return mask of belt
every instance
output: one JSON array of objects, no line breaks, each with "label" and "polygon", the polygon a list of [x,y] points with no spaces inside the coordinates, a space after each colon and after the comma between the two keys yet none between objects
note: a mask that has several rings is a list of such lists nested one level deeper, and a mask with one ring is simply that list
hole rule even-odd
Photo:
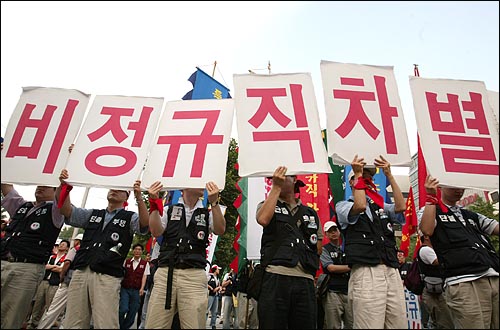
[{"label": "belt", "polygon": [[194,267],[193,266],[186,263],[178,263],[174,265],[174,268],[179,269],[183,269],[196,268]]},{"label": "belt", "polygon": [[36,262],[30,259],[26,258],[15,257],[9,256],[11,257],[5,257],[1,259],[10,262],[15,262],[28,263],[32,263],[41,264],[40,262]]}]

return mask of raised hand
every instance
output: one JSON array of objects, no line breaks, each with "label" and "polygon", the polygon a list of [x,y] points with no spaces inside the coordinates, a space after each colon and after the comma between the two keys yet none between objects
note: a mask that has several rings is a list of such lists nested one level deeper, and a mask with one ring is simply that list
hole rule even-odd
[{"label": "raised hand", "polygon": [[208,201],[210,204],[214,203],[218,200],[220,191],[218,187],[214,182],[210,181],[211,182],[206,183],[206,188],[208,196]]},{"label": "raised hand", "polygon": [[437,178],[433,178],[431,175],[427,175],[424,186],[428,194],[437,194],[437,189],[439,185],[439,181]]},{"label": "raised hand", "polygon": [[272,182],[273,186],[282,187],[285,181],[286,177],[287,167],[283,166],[279,166],[275,171],[272,178]]},{"label": "raised hand", "polygon": [[381,155],[380,154],[378,159],[377,157],[374,161],[374,164],[376,167],[381,168],[386,176],[392,175],[391,174],[390,163]]},{"label": "raised hand", "polygon": [[[161,182],[159,181],[155,181],[148,189],[148,193],[150,198],[155,199],[159,198],[159,193],[163,188],[163,186]],[[134,184],[134,188],[135,190],[135,186]]]}]

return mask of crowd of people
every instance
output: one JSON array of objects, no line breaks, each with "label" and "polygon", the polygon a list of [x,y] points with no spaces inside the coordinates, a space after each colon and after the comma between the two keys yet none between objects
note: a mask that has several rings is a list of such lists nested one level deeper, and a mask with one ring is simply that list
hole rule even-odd
[{"label": "crowd of people", "polygon": [[[409,267],[399,252],[393,225],[405,220],[397,215],[406,209],[405,199],[391,171],[390,163],[381,156],[373,161],[373,168],[357,154],[351,162],[352,172],[348,177],[353,196],[336,204],[336,215],[322,224],[317,211],[301,202],[298,188],[302,184],[295,175],[287,175],[287,166],[278,166],[272,177],[272,185],[266,199],[257,205],[255,221],[263,227],[260,264],[263,271],[260,294],[250,299],[245,290],[254,264],[250,261],[240,273],[228,267],[221,276],[222,267],[213,264],[206,273],[209,234],[224,235],[226,222],[219,204],[219,186],[208,181],[203,189],[185,188],[177,204],[165,206],[160,196],[163,186],[159,180],[148,187],[149,209],[142,196],[140,179],[133,184],[133,191],[110,189],[107,195],[108,206],[103,209],[87,209],[72,205],[68,170],[61,170],[59,187],[37,186],[34,202],[27,201],[9,184],[2,183],[2,205],[11,216],[1,240],[1,327],[7,329],[61,327],[67,329],[130,329],[136,319],[138,328],[177,329],[203,329],[208,321],[213,330],[220,315],[224,328],[379,329],[408,329],[403,280]],[[499,222],[456,205],[465,191],[461,188],[439,187],[438,179],[428,176],[424,188],[427,193],[426,206],[418,213],[422,246],[416,254],[425,282],[422,300],[434,328],[499,328],[498,286],[499,258],[488,237],[499,234]],[[378,167],[383,172],[392,188],[394,203],[386,203],[377,191],[372,179]],[[133,244],[134,235],[149,233],[155,242],[147,259],[142,244]],[[58,239],[63,224],[84,229],[72,242]],[[328,274],[328,292],[318,300],[315,284],[318,272]],[[138,212],[128,211],[125,207],[131,193],[138,204]],[[207,190],[208,203],[205,207],[201,198]],[[322,245],[323,237],[328,238],[328,244]]]}]

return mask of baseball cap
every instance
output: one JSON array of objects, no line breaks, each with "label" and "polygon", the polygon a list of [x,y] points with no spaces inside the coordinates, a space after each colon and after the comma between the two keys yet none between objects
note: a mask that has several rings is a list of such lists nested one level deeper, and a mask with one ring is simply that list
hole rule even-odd
[{"label": "baseball cap", "polygon": [[59,245],[61,243],[62,239],[60,238],[58,238],[54,244],[55,245]]},{"label": "baseball cap", "polygon": [[217,269],[221,270],[219,269],[223,269],[222,268],[215,264],[213,265],[212,265],[211,269],[213,270]]},{"label": "baseball cap", "polygon": [[335,227],[337,227],[337,224],[335,222],[331,221],[327,221],[324,225],[324,232],[327,232],[330,228]]},{"label": "baseball cap", "polygon": [[79,234],[73,239],[78,240],[82,240],[83,238],[83,234],[81,233]]}]

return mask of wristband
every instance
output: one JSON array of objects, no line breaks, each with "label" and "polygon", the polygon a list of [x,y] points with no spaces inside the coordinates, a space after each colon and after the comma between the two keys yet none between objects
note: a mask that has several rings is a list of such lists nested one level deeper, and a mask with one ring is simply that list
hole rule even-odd
[{"label": "wristband", "polygon": [[149,212],[150,214],[154,211],[157,210],[160,216],[163,216],[163,204],[162,199],[158,198],[154,199],[150,197],[148,198],[150,206]]},{"label": "wristband", "polygon": [[61,188],[58,202],[57,207],[60,209],[64,203],[69,194],[69,193],[73,188],[74,187],[66,183],[65,183],[61,185]]},{"label": "wristband", "polygon": [[211,207],[213,207],[219,205],[219,200],[218,199],[214,202],[209,203]]},{"label": "wristband", "polygon": [[432,194],[427,194],[426,197],[426,205],[435,205],[439,204],[439,200],[436,195]]}]

